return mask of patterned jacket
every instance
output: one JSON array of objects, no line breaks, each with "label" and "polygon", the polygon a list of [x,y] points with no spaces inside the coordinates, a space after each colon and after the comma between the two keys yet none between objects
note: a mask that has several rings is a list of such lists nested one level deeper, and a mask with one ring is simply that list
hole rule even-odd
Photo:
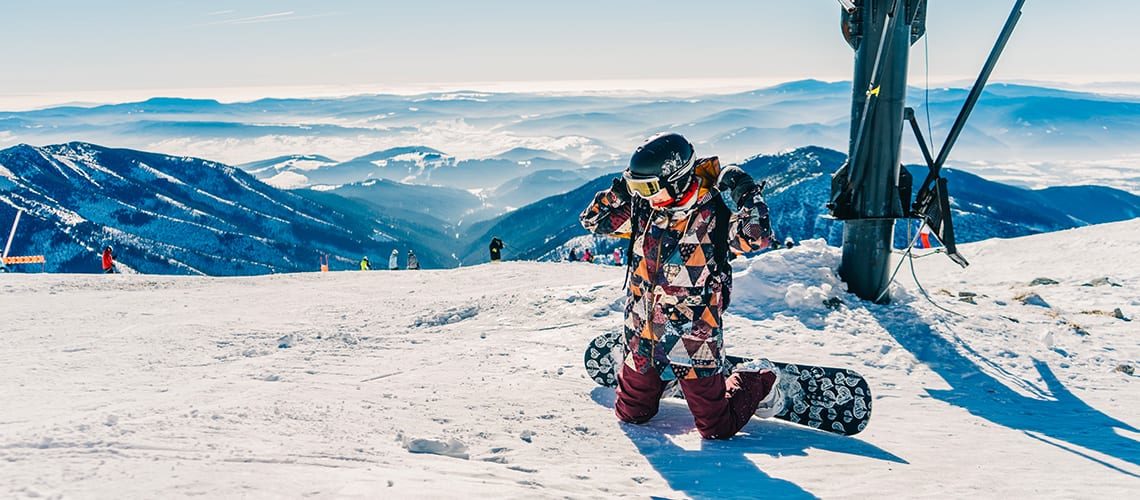
[{"label": "patterned jacket", "polygon": [[[726,217],[728,210],[715,186],[721,169],[718,158],[699,159],[694,171],[700,185],[695,205],[685,211],[655,210],[643,199],[622,202],[611,190],[600,191],[579,218],[584,228],[596,234],[633,238],[631,258],[627,265],[629,284],[624,325],[626,364],[644,374],[652,367],[666,380],[674,378],[700,378],[726,372],[721,319],[731,285],[731,267],[726,265],[728,258],[716,259],[716,251],[742,253],[759,250],[770,245],[771,232],[768,211],[758,187],[744,196],[736,213]],[[727,222],[727,230],[717,228],[718,221]],[[728,239],[716,244],[714,234]],[[727,212],[718,218],[717,211]]]}]

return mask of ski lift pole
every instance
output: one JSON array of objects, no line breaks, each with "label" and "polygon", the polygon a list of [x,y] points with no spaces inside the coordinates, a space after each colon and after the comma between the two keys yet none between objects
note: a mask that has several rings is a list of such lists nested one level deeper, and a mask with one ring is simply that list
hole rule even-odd
[{"label": "ski lift pole", "polygon": [[2,254],[0,254],[0,267],[4,267],[4,259],[6,259],[9,253],[22,213],[22,209],[17,209],[16,216],[8,238]]},{"label": "ski lift pole", "polygon": [[864,0],[851,3],[853,10],[843,1],[843,25],[845,36],[855,50],[852,109],[848,164],[833,177],[831,214],[844,222],[842,259],[839,272],[851,292],[866,300],[890,300],[885,291],[890,279],[890,262],[895,220],[906,216],[900,196],[901,142],[903,129],[910,47],[924,32],[926,0]]}]

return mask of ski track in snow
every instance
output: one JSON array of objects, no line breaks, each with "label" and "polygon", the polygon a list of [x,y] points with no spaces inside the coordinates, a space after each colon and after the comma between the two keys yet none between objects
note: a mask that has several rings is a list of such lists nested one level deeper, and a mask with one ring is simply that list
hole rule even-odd
[{"label": "ski track in snow", "polygon": [[[917,273],[937,302],[965,316],[943,312],[922,299],[904,267],[889,306],[868,305],[844,293],[831,268],[839,251],[814,242],[740,262],[725,335],[730,353],[853,368],[868,378],[875,394],[873,419],[865,432],[850,439],[756,418],[731,442],[701,442],[683,402],[666,401],[658,417],[645,426],[620,425],[612,415],[613,391],[596,387],[584,374],[581,355],[589,338],[621,327],[622,274],[617,268],[578,263],[502,263],[446,271],[313,273],[240,278],[48,275],[0,275],[0,296],[6,325],[0,360],[0,496],[161,497],[193,496],[450,497],[692,497],[696,498],[803,497],[1128,497],[1140,489],[1140,380],[1115,368],[1140,364],[1135,324],[1110,316],[1116,307],[1129,317],[1140,316],[1140,267],[1132,249],[1140,244],[1140,220],[1013,240],[992,240],[962,247],[974,265],[964,272],[940,256],[918,260]],[[1050,307],[1022,304],[1026,292],[1037,293]],[[1081,286],[1104,276],[1122,286]],[[1029,286],[1042,276],[1059,284]],[[822,304],[830,297],[843,302],[834,309]],[[973,304],[959,300],[963,292],[974,293]]]}]

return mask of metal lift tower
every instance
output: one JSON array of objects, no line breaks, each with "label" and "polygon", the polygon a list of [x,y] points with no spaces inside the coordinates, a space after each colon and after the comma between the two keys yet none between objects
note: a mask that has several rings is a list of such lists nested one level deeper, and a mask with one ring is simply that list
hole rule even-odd
[{"label": "metal lift tower", "polygon": [[[964,267],[969,264],[956,250],[946,183],[940,172],[1018,21],[1025,0],[1018,0],[998,40],[937,157],[933,157],[910,108],[906,107],[907,81],[910,47],[925,35],[927,0],[839,0],[843,8],[841,27],[845,38],[855,51],[852,114],[848,162],[833,176],[830,208],[832,216],[844,221],[843,250],[840,274],[853,293],[866,300],[887,302],[894,225],[897,219],[910,218],[923,220],[940,240],[951,258]],[[900,163],[902,135],[907,121],[918,140],[930,171],[912,204],[912,178]]]}]

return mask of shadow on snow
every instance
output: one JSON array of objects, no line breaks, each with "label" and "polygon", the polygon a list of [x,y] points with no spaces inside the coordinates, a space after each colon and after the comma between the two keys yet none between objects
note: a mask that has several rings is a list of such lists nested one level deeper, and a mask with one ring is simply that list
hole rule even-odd
[{"label": "shadow on snow", "polygon": [[[695,432],[692,417],[687,407],[678,401],[666,401],[661,406],[660,412],[652,421],[644,425],[620,424],[623,430],[640,452],[673,489],[693,498],[817,498],[793,482],[769,476],[747,458],[746,454],[766,454],[772,456],[805,456],[808,449],[820,449],[905,464],[904,460],[875,446],[852,437],[843,437],[784,423],[753,419],[740,434],[727,441],[701,441],[700,450],[687,450],[673,443],[668,437]],[[597,404],[613,409],[615,398],[613,388],[596,387],[590,395]]]},{"label": "shadow on snow", "polygon": [[[1133,477],[1140,476],[1068,446],[1075,445],[1140,466],[1140,442],[1120,434],[1117,429],[1140,433],[1135,427],[1093,408],[1073,394],[1063,385],[1045,362],[1034,358],[1034,364],[1045,383],[1047,392],[1034,387],[1026,381],[1019,381],[1041,397],[1026,396],[1014,391],[966,357],[956,347],[972,352],[967,345],[958,346],[932,330],[930,326],[919,319],[920,315],[909,306],[868,307],[868,309],[899,344],[953,387],[947,390],[926,389],[933,398],[964,409],[974,415],[1010,429],[1020,430],[1028,436]],[[1004,372],[994,364],[990,366],[999,373]]]}]

